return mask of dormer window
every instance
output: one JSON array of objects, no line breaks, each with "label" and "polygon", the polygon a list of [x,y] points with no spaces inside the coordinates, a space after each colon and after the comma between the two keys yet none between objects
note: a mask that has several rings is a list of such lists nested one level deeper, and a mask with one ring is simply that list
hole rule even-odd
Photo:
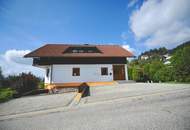
[{"label": "dormer window", "polygon": [[88,50],[88,53],[93,53],[93,51],[92,50]]},{"label": "dormer window", "polygon": [[66,49],[63,53],[101,53],[101,52],[98,48],[94,46],[89,46],[91,47],[87,46],[89,47],[83,46],[81,47],[70,47]]},{"label": "dormer window", "polygon": [[77,52],[81,53],[84,53],[84,50],[80,50]]},{"label": "dormer window", "polygon": [[77,53],[79,51],[77,50],[72,50],[72,53]]}]

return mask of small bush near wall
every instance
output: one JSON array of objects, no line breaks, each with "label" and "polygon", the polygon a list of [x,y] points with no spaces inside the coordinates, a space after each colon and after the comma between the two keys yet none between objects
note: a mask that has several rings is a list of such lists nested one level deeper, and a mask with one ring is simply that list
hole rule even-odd
[{"label": "small bush near wall", "polygon": [[41,89],[45,89],[45,86],[44,81],[40,81],[39,84],[39,88]]},{"label": "small bush near wall", "polygon": [[129,80],[133,80],[132,73],[133,69],[132,71],[132,67],[128,67],[128,76]]},{"label": "small bush near wall", "polygon": [[36,78],[35,76],[30,73],[27,74],[23,73],[18,76],[20,76],[19,78],[13,85],[18,93],[24,93],[29,91],[34,90],[38,88],[38,86],[40,79]]},{"label": "small bush near wall", "polygon": [[8,88],[0,88],[0,103],[3,102],[4,102],[12,98],[13,96],[14,91],[12,89]]},{"label": "small bush near wall", "polygon": [[9,76],[5,78],[2,84],[2,86],[8,86],[14,90],[19,94],[22,95],[24,93],[34,90],[38,89],[39,83],[40,83],[40,79],[32,74],[30,73],[21,73],[21,74],[17,76],[13,75]]}]

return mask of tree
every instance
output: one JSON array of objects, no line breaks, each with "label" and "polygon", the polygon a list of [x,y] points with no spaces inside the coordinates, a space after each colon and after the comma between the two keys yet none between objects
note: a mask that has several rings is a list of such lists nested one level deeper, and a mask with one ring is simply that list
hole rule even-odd
[{"label": "tree", "polygon": [[160,81],[165,82],[169,81],[173,81],[173,68],[170,66],[163,66],[162,68],[157,71],[154,75],[154,80],[158,82]]},{"label": "tree", "polygon": [[162,47],[158,49],[159,54],[162,55],[169,53],[168,52],[168,50],[164,47]]},{"label": "tree", "polygon": [[26,74],[27,73],[22,73],[18,76],[18,80],[14,83],[14,86],[17,91],[17,92],[22,93],[23,93],[33,90],[37,89],[40,81],[40,79],[35,76],[34,75],[30,73]]},{"label": "tree", "polygon": [[141,53],[141,55],[139,57],[143,55],[147,55],[150,56],[155,55],[159,55],[157,56],[163,55],[168,53],[168,50],[164,47],[162,47],[158,49],[154,48],[156,49],[151,49],[148,51],[143,52],[145,53]]},{"label": "tree", "polygon": [[154,77],[155,73],[165,65],[161,62],[159,61],[152,61],[154,62],[150,63],[149,68],[149,78],[153,81],[157,81]]},{"label": "tree", "polygon": [[3,85],[4,86],[11,88],[14,90],[15,90],[20,94],[22,94],[29,91],[34,90],[38,88],[40,82],[40,78],[37,77],[30,73],[22,73],[17,76],[15,75],[9,75],[8,77],[4,78]]},{"label": "tree", "polygon": [[150,68],[150,63],[148,63],[143,66],[144,78],[145,81],[150,81],[150,75],[149,77],[150,73],[150,70],[149,72]]},{"label": "tree", "polygon": [[132,76],[133,80],[138,81],[143,81],[143,73],[142,68],[141,68],[138,66],[134,66],[132,70]]},{"label": "tree", "polygon": [[171,65],[173,66],[174,70],[175,77],[173,78],[177,81],[182,82],[190,82],[190,46],[186,46],[183,48],[179,48],[181,49],[176,50],[171,60]]},{"label": "tree", "polygon": [[133,79],[132,74],[133,68],[128,66],[128,76],[129,80],[132,80]]},{"label": "tree", "polygon": [[147,65],[146,63],[143,67],[144,71],[144,74],[149,75],[150,71],[149,73],[150,65],[148,62]]},{"label": "tree", "polygon": [[1,66],[0,68],[0,87],[2,87],[2,85],[3,83],[2,84],[4,77],[2,73]]},{"label": "tree", "polygon": [[[186,82],[190,82],[190,41],[186,42],[173,49],[169,50],[163,47],[158,49],[151,49],[141,54],[139,57],[143,55],[147,55],[150,57],[149,58],[145,60],[137,59],[129,63],[129,65],[132,69],[132,79],[138,81],[146,81],[151,80],[155,82],[161,81],[164,82],[171,81]],[[167,53],[172,54],[171,63],[168,67],[168,65],[164,65],[162,59],[164,54],[166,54]]]}]

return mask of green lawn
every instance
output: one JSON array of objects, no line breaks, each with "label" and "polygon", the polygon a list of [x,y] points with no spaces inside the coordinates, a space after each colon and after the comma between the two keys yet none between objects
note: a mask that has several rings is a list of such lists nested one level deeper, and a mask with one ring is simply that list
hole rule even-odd
[{"label": "green lawn", "polygon": [[0,103],[3,102],[7,101],[12,98],[13,92],[13,90],[9,88],[0,88]]}]

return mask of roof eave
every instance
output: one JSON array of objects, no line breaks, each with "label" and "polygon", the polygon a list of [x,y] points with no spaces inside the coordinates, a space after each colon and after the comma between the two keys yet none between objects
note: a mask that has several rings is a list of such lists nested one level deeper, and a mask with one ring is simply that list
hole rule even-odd
[{"label": "roof eave", "polygon": [[86,58],[93,57],[91,58],[96,57],[100,58],[103,57],[127,57],[125,58],[132,57],[130,58],[135,57],[137,57],[133,55],[131,56],[33,56],[25,55],[24,58]]}]

